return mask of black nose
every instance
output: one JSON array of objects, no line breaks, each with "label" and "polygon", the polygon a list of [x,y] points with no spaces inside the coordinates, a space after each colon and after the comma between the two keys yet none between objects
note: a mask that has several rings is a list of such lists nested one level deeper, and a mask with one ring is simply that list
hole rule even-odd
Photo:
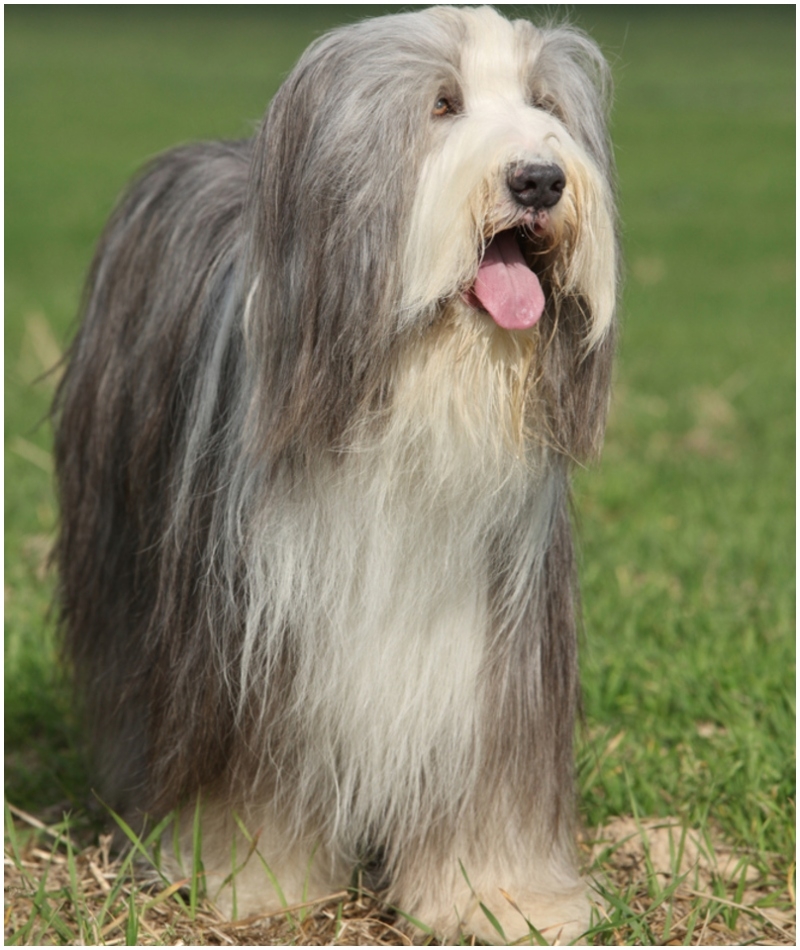
[{"label": "black nose", "polygon": [[553,207],[561,198],[566,182],[565,174],[557,164],[532,164],[516,165],[508,173],[507,182],[514,198],[518,203],[527,208],[540,209]]}]

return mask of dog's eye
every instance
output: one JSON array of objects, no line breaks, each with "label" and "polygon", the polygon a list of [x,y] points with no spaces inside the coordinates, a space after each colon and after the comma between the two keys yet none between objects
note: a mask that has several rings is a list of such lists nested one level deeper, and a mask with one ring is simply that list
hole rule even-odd
[{"label": "dog's eye", "polygon": [[446,115],[455,114],[456,108],[452,100],[446,96],[439,96],[434,105],[432,114],[436,117],[441,117]]},{"label": "dog's eye", "polygon": [[548,113],[563,121],[563,111],[555,100],[550,95],[538,95],[534,96],[531,103],[533,107],[539,109]]}]

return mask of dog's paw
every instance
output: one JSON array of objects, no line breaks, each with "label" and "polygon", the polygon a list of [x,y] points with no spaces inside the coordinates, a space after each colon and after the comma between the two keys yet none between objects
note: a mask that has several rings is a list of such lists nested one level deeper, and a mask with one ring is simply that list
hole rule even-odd
[{"label": "dog's paw", "polygon": [[450,907],[434,906],[432,902],[422,901],[410,916],[430,930],[446,944],[451,944],[471,935],[487,943],[497,945],[585,945],[584,935],[591,925],[591,905],[587,889],[582,885],[570,891],[559,893],[533,893],[518,889],[513,894],[500,888],[484,888],[481,893],[467,892],[459,895]]}]

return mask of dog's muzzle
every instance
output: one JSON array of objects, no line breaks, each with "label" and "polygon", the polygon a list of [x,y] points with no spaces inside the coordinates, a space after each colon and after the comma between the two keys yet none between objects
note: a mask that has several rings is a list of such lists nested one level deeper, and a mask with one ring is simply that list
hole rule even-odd
[{"label": "dog's muzzle", "polygon": [[541,317],[545,307],[545,295],[538,277],[530,267],[523,254],[517,236],[525,229],[529,235],[542,236],[550,227],[550,211],[561,199],[566,183],[566,175],[556,163],[519,163],[510,167],[506,174],[506,181],[514,203],[523,210],[516,215],[515,227],[494,233],[484,249],[473,285],[463,296],[468,304],[486,311],[500,327],[510,330],[523,330],[532,328]]},{"label": "dog's muzzle", "polygon": [[556,163],[532,163],[514,166],[507,174],[507,184],[515,201],[523,207],[535,210],[548,209],[556,205],[561,199],[566,182],[565,173]]}]

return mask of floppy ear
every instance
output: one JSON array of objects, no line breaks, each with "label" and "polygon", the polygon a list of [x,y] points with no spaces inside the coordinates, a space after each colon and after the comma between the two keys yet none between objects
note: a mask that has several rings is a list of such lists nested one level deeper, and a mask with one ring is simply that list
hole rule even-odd
[{"label": "floppy ear", "polygon": [[554,448],[573,460],[580,462],[590,460],[598,455],[602,446],[609,403],[616,332],[613,326],[608,329],[603,339],[587,353],[584,345],[587,321],[586,302],[578,298],[563,301],[555,318],[558,326],[548,339],[548,329],[552,330],[553,313],[547,313],[543,319],[542,339],[547,341],[544,345],[539,386],[546,417],[546,433]]},{"label": "floppy ear", "polygon": [[308,50],[274,99],[257,138],[249,188],[249,295],[246,316],[247,333],[259,364],[256,387],[262,443],[273,456],[290,446],[335,445],[358,410],[377,398],[384,380],[400,297],[399,249],[405,230],[425,132],[414,105],[414,81],[405,86],[392,73],[392,56],[400,75],[413,64],[370,38],[379,28],[368,24],[324,37]]},{"label": "floppy ear", "polygon": [[562,122],[590,160],[584,169],[578,168],[574,184],[579,190],[579,233],[562,280],[563,287],[554,307],[548,307],[540,329],[544,343],[541,390],[546,406],[550,436],[556,448],[575,460],[585,460],[598,454],[602,444],[608,407],[615,342],[620,253],[616,209],[616,187],[613,154],[607,128],[607,114],[611,88],[610,71],[597,45],[580,31],[565,26],[542,31],[543,40],[534,68],[537,89],[552,100]]},{"label": "floppy ear", "polygon": [[564,25],[540,30],[541,42],[533,68],[536,86],[539,93],[553,103],[557,113],[575,140],[581,144],[606,177],[613,180],[613,155],[607,127],[607,121],[612,91],[611,72],[603,54],[595,42],[583,32],[573,27]]}]

